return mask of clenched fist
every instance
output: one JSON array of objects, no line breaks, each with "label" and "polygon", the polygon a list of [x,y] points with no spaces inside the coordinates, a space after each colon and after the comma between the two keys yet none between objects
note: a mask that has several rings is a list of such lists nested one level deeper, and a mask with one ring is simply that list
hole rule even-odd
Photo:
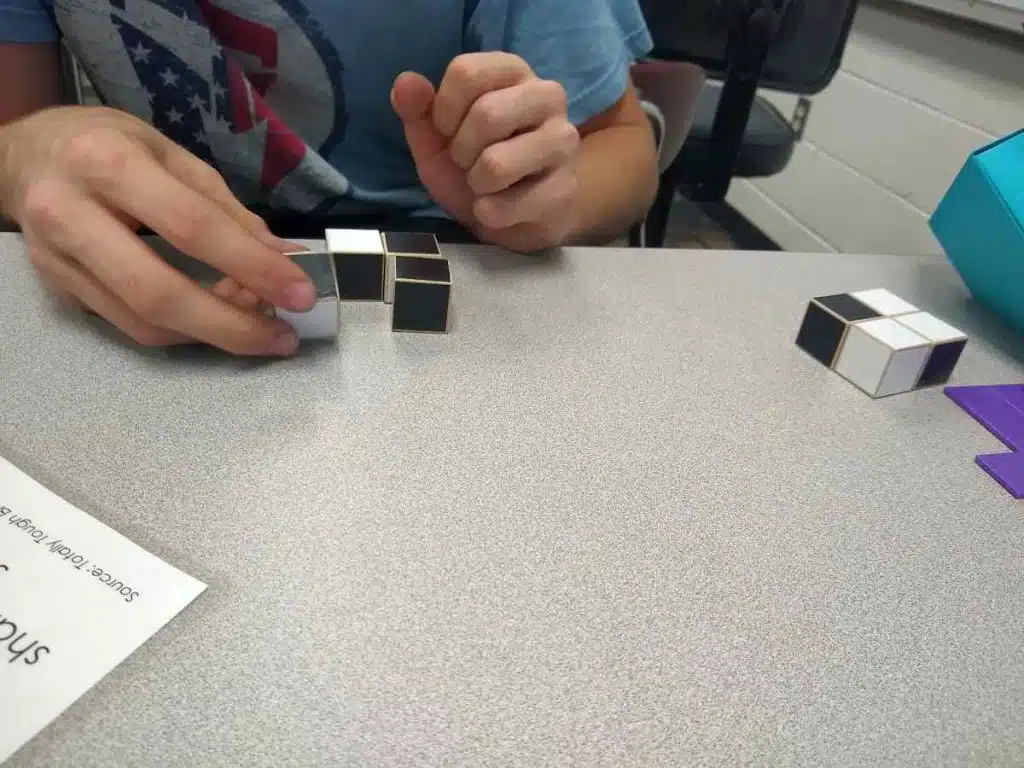
[{"label": "clenched fist", "polygon": [[436,91],[429,81],[417,73],[403,73],[394,84],[391,103],[404,124],[406,139],[420,179],[433,199],[446,212],[485,240],[517,251],[533,251],[559,245],[573,229],[577,186],[575,163],[580,144],[579,133],[568,117],[565,91],[559,83],[539,78],[524,60],[512,54],[499,52],[466,54],[453,59]]}]

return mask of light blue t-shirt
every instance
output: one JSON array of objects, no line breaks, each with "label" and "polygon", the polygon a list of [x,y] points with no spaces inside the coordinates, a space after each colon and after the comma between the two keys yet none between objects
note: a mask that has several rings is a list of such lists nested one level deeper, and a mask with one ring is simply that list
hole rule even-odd
[{"label": "light blue t-shirt", "polygon": [[0,42],[43,42],[63,38],[106,103],[139,116],[219,170],[243,202],[324,215],[402,208],[414,213],[436,212],[417,178],[400,123],[389,102],[395,76],[406,70],[419,71],[437,85],[452,59],[462,52],[503,50],[523,57],[539,76],[560,81],[569,95],[570,119],[577,125],[613,105],[625,91],[630,63],[648,53],[652,42],[636,0],[0,0]]}]

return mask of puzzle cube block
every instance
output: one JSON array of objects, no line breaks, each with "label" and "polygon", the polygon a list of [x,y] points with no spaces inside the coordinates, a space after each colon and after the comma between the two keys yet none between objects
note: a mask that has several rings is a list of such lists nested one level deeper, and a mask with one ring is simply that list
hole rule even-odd
[{"label": "puzzle cube block", "polygon": [[395,259],[399,256],[414,256],[428,258],[442,258],[440,248],[435,236],[431,233],[413,232],[383,232],[382,237],[385,254],[384,302],[389,304],[393,302],[393,292],[395,285]]},{"label": "puzzle cube block", "polygon": [[877,398],[909,391],[914,388],[929,357],[932,348],[928,341],[893,318],[883,317],[854,324],[850,327],[838,355],[834,368],[837,373],[872,397]]},{"label": "puzzle cube block", "polygon": [[332,256],[330,253],[305,252],[297,252],[288,255],[309,276],[316,290],[317,300],[314,306],[307,312],[295,312],[278,308],[272,309],[272,314],[286,322],[294,328],[300,339],[337,339],[340,327],[340,301]]},{"label": "puzzle cube block", "polygon": [[827,367],[833,368],[850,326],[855,322],[899,315],[903,313],[916,312],[917,308],[884,289],[872,289],[852,293],[838,294],[814,298],[809,303],[796,339],[796,345]]},{"label": "puzzle cube block", "polygon": [[393,286],[392,331],[445,333],[448,329],[451,288],[451,276],[447,259],[432,257],[396,255]]},{"label": "puzzle cube block", "polygon": [[945,384],[950,378],[968,341],[967,336],[959,330],[926,312],[917,312],[898,316],[896,320],[928,341],[931,346],[930,353],[914,388],[922,388]]},{"label": "puzzle cube block", "polygon": [[967,335],[882,288],[815,298],[811,301],[804,316],[796,342],[800,348],[872,397],[877,398],[942,384],[949,380],[967,342]]},{"label": "puzzle cube block", "polygon": [[384,295],[385,275],[385,252],[380,232],[375,230],[327,229],[326,234],[327,250],[332,254],[337,280],[340,299],[348,301],[381,301]]}]

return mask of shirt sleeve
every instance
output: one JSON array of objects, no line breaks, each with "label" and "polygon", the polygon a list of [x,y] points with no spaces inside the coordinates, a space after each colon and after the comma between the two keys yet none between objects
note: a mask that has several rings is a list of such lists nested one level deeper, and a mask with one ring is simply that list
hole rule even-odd
[{"label": "shirt sleeve", "polygon": [[46,43],[58,41],[59,36],[54,19],[41,0],[0,0],[0,43]]},{"label": "shirt sleeve", "polygon": [[631,63],[647,54],[652,48],[651,36],[637,0],[480,0],[467,25],[468,46],[473,49],[485,51],[502,50],[521,56],[540,77],[559,81],[567,91],[570,120],[578,126],[614,105],[626,91]]}]

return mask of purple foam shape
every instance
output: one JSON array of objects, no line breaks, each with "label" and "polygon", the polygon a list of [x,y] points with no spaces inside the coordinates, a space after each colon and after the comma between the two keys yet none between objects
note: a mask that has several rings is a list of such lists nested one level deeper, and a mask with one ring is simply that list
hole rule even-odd
[{"label": "purple foam shape", "polygon": [[946,387],[943,392],[1010,449],[1009,453],[976,456],[976,462],[1018,500],[1024,497],[1024,452],[1024,419],[1024,385],[993,385],[989,386],[976,386]]},{"label": "purple foam shape", "polygon": [[998,482],[1016,499],[1024,499],[1024,457],[1019,453],[1010,453],[981,455],[976,458],[976,462],[990,475]]}]

